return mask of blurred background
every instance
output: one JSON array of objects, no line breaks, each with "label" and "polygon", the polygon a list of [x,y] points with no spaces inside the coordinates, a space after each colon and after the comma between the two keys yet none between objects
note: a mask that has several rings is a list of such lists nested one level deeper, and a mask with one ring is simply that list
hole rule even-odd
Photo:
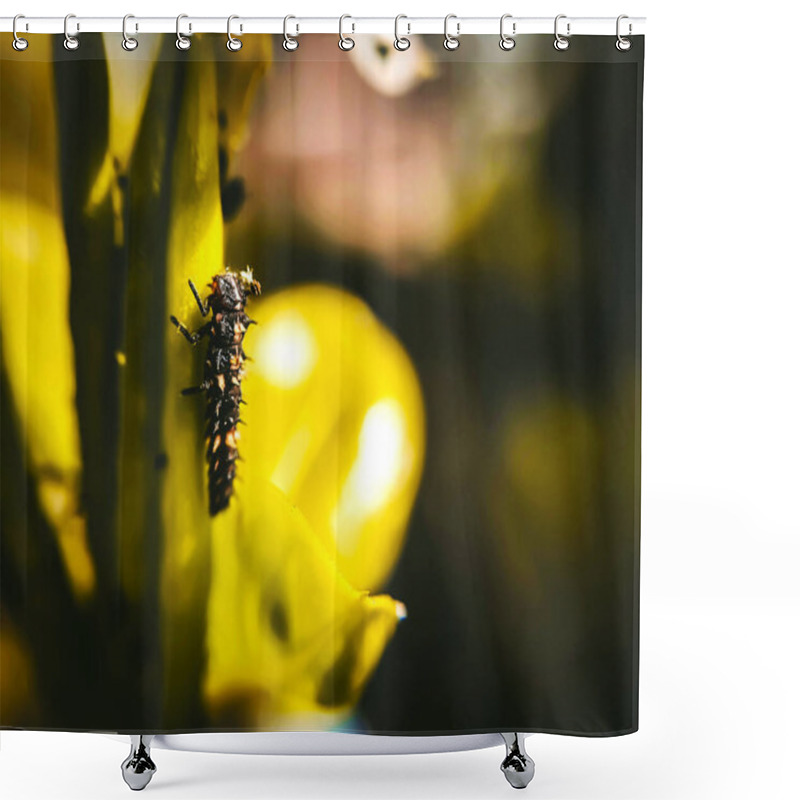
[{"label": "blurred background", "polygon": [[510,63],[499,58],[495,37],[471,37],[453,57],[443,52],[439,37],[418,36],[408,53],[397,53],[389,38],[361,36],[351,56],[339,56],[335,37],[314,36],[289,57],[277,48],[274,68],[254,102],[250,139],[231,165],[242,209],[228,225],[227,254],[230,263],[268,264],[262,278],[268,292],[302,282],[334,284],[362,298],[405,347],[419,377],[426,413],[426,460],[403,551],[385,589],[409,609],[367,689],[353,724],[373,731],[443,731],[442,720],[464,729],[535,727],[622,731],[634,726],[633,687],[638,434],[637,123],[637,68],[601,63],[551,63],[543,42],[520,41]]}]

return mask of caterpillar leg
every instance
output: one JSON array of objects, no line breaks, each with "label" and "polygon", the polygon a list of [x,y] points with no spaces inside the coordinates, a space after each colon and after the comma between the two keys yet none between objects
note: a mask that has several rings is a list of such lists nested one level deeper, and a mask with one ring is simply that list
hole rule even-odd
[{"label": "caterpillar leg", "polygon": [[210,308],[210,304],[204,304],[193,282],[189,278],[188,283],[196,301],[202,316],[205,317],[208,313]]},{"label": "caterpillar leg", "polygon": [[174,316],[170,316],[170,321],[175,325],[177,329],[187,340],[190,344],[194,345],[202,338],[209,333],[210,328],[210,324],[206,324],[193,333]]},{"label": "caterpillar leg", "polygon": [[211,381],[205,380],[200,385],[192,387],[188,387],[182,390],[181,393],[183,396],[190,395],[201,393],[207,390],[212,385]]}]

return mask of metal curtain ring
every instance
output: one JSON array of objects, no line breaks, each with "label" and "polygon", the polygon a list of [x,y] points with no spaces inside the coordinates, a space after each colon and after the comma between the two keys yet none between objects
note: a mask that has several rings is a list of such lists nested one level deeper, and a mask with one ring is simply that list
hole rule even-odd
[{"label": "metal curtain ring", "polygon": [[[343,29],[343,24],[345,19],[353,19],[349,14],[345,14],[340,17],[339,24],[339,41],[338,45],[341,50],[345,51],[349,51],[353,49],[355,45],[354,39],[344,36]],[[355,33],[355,23],[352,23],[352,33]]]},{"label": "metal curtain ring", "polygon": [[[188,50],[191,45],[191,41],[188,37],[181,33],[180,26],[181,20],[188,18],[188,14],[179,14],[176,19],[176,48],[183,51]],[[191,33],[191,22],[189,28]]]},{"label": "metal curtain ring", "polygon": [[559,33],[559,20],[568,18],[565,14],[560,14],[555,17],[554,28],[554,46],[556,50],[563,51],[569,48],[570,43],[568,38],[571,34],[571,25],[568,21],[566,28],[567,32],[566,37]]},{"label": "metal curtain ring", "polygon": [[502,50],[509,51],[515,47],[516,43],[515,39],[513,37],[516,33],[516,23],[512,21],[512,36],[507,35],[504,30],[504,24],[506,19],[512,19],[514,15],[508,14],[504,14],[500,20],[500,36],[499,45]]},{"label": "metal curtain ring", "polygon": [[[67,14],[64,19],[64,38],[63,45],[66,50],[73,51],[79,48],[80,43],[78,37],[70,34],[68,28],[69,20],[76,18],[76,14]],[[80,26],[76,24],[76,31]]]},{"label": "metal curtain ring", "polygon": [[[291,52],[295,51],[299,46],[299,40],[288,33],[288,24],[289,20],[296,20],[296,17],[292,15],[288,15],[284,17],[283,32],[284,40],[282,44],[285,50]],[[296,22],[296,33],[299,34],[299,23]]]},{"label": "metal curtain ring", "polygon": [[[243,45],[242,40],[232,35],[231,25],[233,20],[239,19],[239,17],[235,15],[228,16],[227,27],[227,34],[228,40],[226,45],[230,52],[236,52],[242,48]],[[241,32],[241,25],[240,30]]]},{"label": "metal curtain ring", "polygon": [[17,33],[17,24],[19,19],[25,19],[24,15],[19,14],[14,16],[12,26],[13,39],[12,46],[17,51],[23,51],[28,48],[29,43],[27,39],[19,37]]},{"label": "metal curtain ring", "polygon": [[[122,36],[121,47],[127,51],[134,51],[138,46],[138,41],[136,38],[132,37],[127,34],[127,20],[136,18],[132,14],[128,14],[123,17],[122,28]],[[136,26],[134,30],[138,30],[138,26]]]},{"label": "metal curtain ring", "polygon": [[[616,33],[617,37],[616,46],[618,50],[623,52],[628,51],[631,47],[631,40],[621,35],[621,20],[630,18],[626,15],[621,15],[617,18],[616,29]],[[632,25],[628,22],[628,34],[630,35],[632,31]]]},{"label": "metal curtain ring", "polygon": [[456,21],[456,35],[454,36],[448,32],[448,23],[450,19],[457,19],[457,15],[453,14],[449,14],[445,17],[444,24],[444,36],[443,45],[446,50],[453,51],[457,49],[460,45],[460,41],[458,37],[460,34],[460,22]]},{"label": "metal curtain ring", "polygon": [[[401,37],[399,33],[399,21],[402,19],[408,19],[406,15],[402,14],[395,17],[394,30],[394,48],[399,51],[407,51],[411,45],[410,39],[406,37]],[[409,23],[407,23],[408,32],[409,36],[411,32]]]}]

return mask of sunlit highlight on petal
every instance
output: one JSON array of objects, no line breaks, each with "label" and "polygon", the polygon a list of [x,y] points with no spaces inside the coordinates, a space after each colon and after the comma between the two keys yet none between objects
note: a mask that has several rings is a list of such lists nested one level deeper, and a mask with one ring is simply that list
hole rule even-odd
[{"label": "sunlit highlight on petal", "polygon": [[307,379],[317,360],[317,348],[313,333],[301,314],[294,311],[288,310],[277,314],[270,323],[265,335],[260,339],[256,356],[257,366],[272,384],[280,388],[289,389],[296,387]]},{"label": "sunlit highlight on petal", "polygon": [[365,414],[359,437],[358,455],[342,489],[340,504],[333,512],[331,521],[340,551],[349,554],[358,542],[358,537],[346,535],[357,532],[362,521],[385,505],[402,482],[411,465],[412,447],[407,438],[403,407],[395,399],[384,399],[370,407]]}]

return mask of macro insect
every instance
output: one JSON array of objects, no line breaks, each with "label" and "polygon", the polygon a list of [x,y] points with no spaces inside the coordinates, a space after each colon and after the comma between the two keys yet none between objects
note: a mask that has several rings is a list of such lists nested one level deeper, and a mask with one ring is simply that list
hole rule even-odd
[{"label": "macro insect", "polygon": [[261,284],[254,279],[251,268],[240,271],[227,270],[214,276],[209,286],[211,291],[204,303],[192,281],[188,282],[203,318],[211,314],[211,319],[193,333],[173,315],[170,320],[193,347],[204,337],[208,337],[208,347],[204,364],[203,379],[199,385],[182,390],[183,396],[206,392],[206,457],[208,468],[209,513],[212,517],[229,506],[238,455],[239,432],[237,427],[240,421],[239,407],[242,402],[241,381],[244,375],[243,363],[246,359],[242,344],[247,328],[256,322],[244,313],[248,296],[261,294]]}]

